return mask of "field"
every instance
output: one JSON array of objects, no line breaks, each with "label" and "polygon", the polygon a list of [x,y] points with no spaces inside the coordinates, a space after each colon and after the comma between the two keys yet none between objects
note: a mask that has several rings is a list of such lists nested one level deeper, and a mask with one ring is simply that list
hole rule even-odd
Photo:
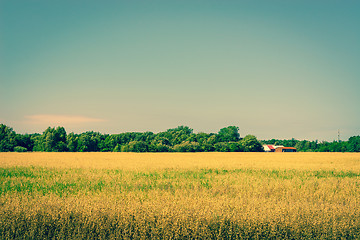
[{"label": "field", "polygon": [[158,153],[0,153],[0,239],[7,239],[360,239],[360,154],[350,153]]}]

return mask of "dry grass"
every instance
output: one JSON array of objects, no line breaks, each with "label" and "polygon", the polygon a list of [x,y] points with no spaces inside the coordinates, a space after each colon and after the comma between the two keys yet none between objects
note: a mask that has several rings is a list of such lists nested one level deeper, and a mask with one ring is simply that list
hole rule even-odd
[{"label": "dry grass", "polygon": [[262,169],[285,169],[308,170],[323,170],[360,171],[360,153],[249,153],[165,153],[43,153],[35,152],[33,153],[0,153],[0,167],[25,166],[37,166],[55,168],[88,168],[111,169],[138,170],[177,169],[212,168],[237,169],[241,168]]},{"label": "dry grass", "polygon": [[255,153],[218,153],[172,154],[96,153],[0,153],[0,235],[2,239],[168,239],[349,239],[360,239],[360,154],[336,153],[293,153],[289,154]]}]

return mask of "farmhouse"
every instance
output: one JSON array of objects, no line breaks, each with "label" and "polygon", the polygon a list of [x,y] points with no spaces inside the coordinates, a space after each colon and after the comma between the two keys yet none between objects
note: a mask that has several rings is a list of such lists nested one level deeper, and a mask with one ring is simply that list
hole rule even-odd
[{"label": "farmhouse", "polygon": [[269,145],[263,145],[264,151],[267,152],[275,152],[275,149],[281,147],[285,147],[283,146]]},{"label": "farmhouse", "polygon": [[275,152],[296,152],[296,148],[292,147],[279,147],[275,149]]},{"label": "farmhouse", "polygon": [[273,145],[263,145],[264,151],[267,152],[296,152],[296,148],[290,147],[279,146]]}]

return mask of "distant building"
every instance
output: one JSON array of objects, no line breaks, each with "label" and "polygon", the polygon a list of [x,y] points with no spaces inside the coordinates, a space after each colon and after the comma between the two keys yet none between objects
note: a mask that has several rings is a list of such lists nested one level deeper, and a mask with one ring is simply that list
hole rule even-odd
[{"label": "distant building", "polygon": [[279,147],[275,149],[275,152],[296,152],[296,148],[292,147]]},{"label": "distant building", "polygon": [[264,151],[267,152],[275,152],[276,149],[280,147],[285,147],[283,146],[269,145],[263,145]]}]

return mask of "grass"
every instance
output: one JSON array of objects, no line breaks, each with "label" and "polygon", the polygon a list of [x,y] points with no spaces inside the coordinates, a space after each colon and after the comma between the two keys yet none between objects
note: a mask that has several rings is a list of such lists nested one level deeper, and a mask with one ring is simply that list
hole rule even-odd
[{"label": "grass", "polygon": [[360,154],[326,154],[322,153],[270,154],[233,153],[193,154],[158,154],[90,153],[86,154],[72,153],[0,153],[0,235],[2,239],[342,239],[360,239]]}]

